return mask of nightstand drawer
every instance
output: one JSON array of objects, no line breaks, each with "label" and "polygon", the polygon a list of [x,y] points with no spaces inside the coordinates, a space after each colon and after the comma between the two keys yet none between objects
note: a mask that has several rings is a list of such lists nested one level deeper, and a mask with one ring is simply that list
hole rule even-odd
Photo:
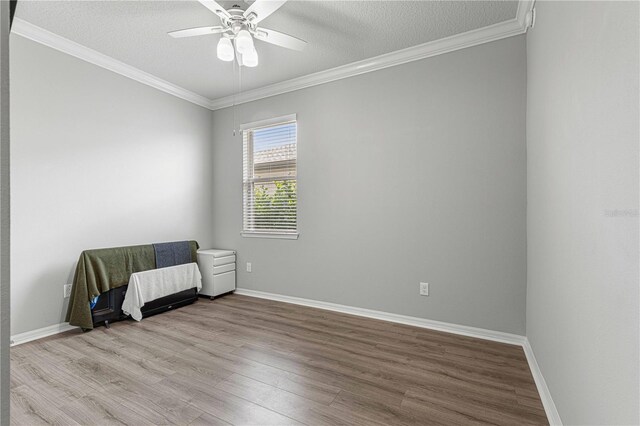
[{"label": "nightstand drawer", "polygon": [[213,276],[213,285],[214,289],[213,294],[215,296],[235,290],[236,286],[236,271],[232,271]]},{"label": "nightstand drawer", "polygon": [[213,274],[216,275],[232,271],[235,271],[236,266],[235,263],[229,263],[224,265],[218,266],[214,266],[213,269]]},{"label": "nightstand drawer", "polygon": [[235,265],[236,256],[234,255],[230,255],[232,256],[227,256],[213,259],[213,265],[215,266],[226,265],[224,264],[234,263]]}]

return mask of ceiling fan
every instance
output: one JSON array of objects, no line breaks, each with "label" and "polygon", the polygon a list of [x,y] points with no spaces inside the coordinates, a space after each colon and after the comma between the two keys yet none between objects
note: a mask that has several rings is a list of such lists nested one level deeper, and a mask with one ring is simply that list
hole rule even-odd
[{"label": "ceiling fan", "polygon": [[257,0],[244,11],[239,5],[233,5],[230,9],[226,10],[214,0],[197,0],[221,19],[221,26],[214,26],[191,28],[169,32],[170,36],[177,38],[217,34],[222,34],[217,46],[217,55],[220,60],[227,61],[233,61],[236,57],[238,64],[253,68],[258,65],[258,55],[254,45],[253,38],[279,46],[295,50],[303,50],[307,43],[300,39],[274,30],[258,27],[259,22],[266,18],[282,6],[288,0]]}]

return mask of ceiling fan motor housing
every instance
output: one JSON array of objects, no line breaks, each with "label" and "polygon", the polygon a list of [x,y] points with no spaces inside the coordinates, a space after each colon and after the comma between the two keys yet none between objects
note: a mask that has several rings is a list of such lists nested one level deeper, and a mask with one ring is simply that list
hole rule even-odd
[{"label": "ceiling fan motor housing", "polygon": [[257,30],[255,25],[251,23],[251,20],[256,18],[258,16],[254,13],[250,13],[247,17],[243,16],[245,11],[240,6],[236,4],[226,11],[231,15],[226,19],[222,21],[224,25],[230,28],[234,35],[237,35],[240,30],[245,29],[253,33]]}]

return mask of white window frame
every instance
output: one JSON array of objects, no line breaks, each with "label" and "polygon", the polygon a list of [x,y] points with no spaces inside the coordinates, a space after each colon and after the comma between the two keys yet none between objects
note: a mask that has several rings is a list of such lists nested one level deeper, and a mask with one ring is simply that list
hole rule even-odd
[{"label": "white window frame", "polygon": [[[288,239],[298,239],[299,235],[299,223],[296,223],[296,232],[276,232],[278,231],[264,232],[248,231],[244,230],[244,158],[243,160],[243,179],[241,183],[243,196],[242,207],[242,225],[243,229],[241,232],[241,237],[252,238]],[[262,127],[272,126],[289,122],[295,121],[297,126],[297,114],[288,114],[290,115],[281,116],[263,120],[242,124],[240,128],[243,146],[243,152],[244,150],[244,132],[248,130],[253,130]],[[296,182],[297,180],[297,168],[298,162],[296,157]],[[300,204],[296,204],[296,215],[299,211],[298,208]],[[296,151],[297,149],[298,139],[296,133]],[[298,184],[295,188],[299,189]]]}]

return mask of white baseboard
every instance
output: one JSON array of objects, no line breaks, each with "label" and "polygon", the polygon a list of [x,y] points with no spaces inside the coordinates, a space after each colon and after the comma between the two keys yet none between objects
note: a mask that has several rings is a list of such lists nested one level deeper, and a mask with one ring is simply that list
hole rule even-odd
[{"label": "white baseboard", "polygon": [[549,422],[551,426],[562,426],[562,422],[559,414],[538,364],[528,338],[525,338],[523,345],[522,345],[541,400],[543,405]]},{"label": "white baseboard", "polygon": [[338,304],[276,294],[241,288],[237,288],[235,292],[237,294],[295,304],[376,319],[456,334],[504,343],[522,346],[525,340],[525,336],[461,325],[396,314]]},{"label": "white baseboard", "polygon": [[61,323],[57,324],[11,336],[11,346],[15,346],[35,340],[74,329],[78,328],[73,326],[72,326],[67,323]]}]

